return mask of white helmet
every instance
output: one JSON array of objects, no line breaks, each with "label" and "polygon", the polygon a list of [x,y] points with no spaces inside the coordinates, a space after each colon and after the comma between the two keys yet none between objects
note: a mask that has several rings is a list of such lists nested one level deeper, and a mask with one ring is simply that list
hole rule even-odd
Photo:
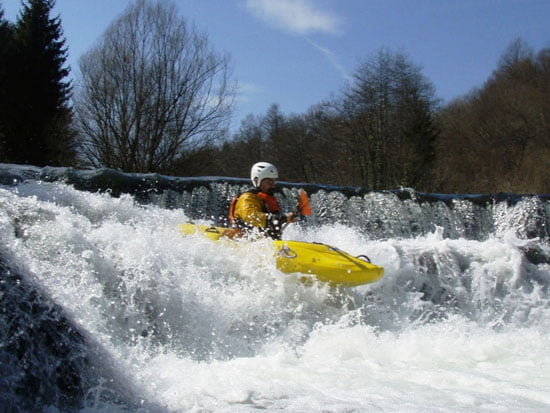
[{"label": "white helmet", "polygon": [[[259,186],[263,179],[269,178],[274,179],[278,179],[278,173],[277,168],[273,165],[269,163],[265,162],[258,162],[252,166],[251,171],[251,178],[252,182],[255,187],[259,187]],[[254,179],[257,178],[257,181]]]}]

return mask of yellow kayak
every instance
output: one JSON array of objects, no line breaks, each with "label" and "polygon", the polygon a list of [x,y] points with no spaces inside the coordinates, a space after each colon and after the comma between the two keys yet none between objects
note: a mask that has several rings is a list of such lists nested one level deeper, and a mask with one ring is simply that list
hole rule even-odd
[{"label": "yellow kayak", "polygon": [[[273,240],[277,269],[285,273],[301,273],[313,276],[320,281],[335,285],[353,287],[374,282],[382,278],[384,271],[383,267],[375,265],[362,258],[353,256],[334,247],[319,243],[312,243],[297,241]],[[180,224],[180,230],[186,235],[200,233],[215,241],[222,239],[232,239],[236,231],[230,228],[200,225],[189,223]]]}]

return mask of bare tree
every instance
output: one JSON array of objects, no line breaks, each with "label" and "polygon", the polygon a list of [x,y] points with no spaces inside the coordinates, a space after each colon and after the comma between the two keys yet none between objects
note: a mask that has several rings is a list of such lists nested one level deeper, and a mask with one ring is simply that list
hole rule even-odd
[{"label": "bare tree", "polygon": [[404,54],[394,54],[381,48],[376,55],[364,61],[354,75],[354,82],[341,103],[341,113],[346,125],[346,139],[352,150],[352,163],[360,179],[359,184],[366,187],[385,188],[401,185],[417,187],[424,184],[427,178],[426,173],[434,159],[436,138],[438,133],[433,124],[432,114],[437,104],[433,85]]},{"label": "bare tree", "polygon": [[515,40],[504,52],[497,68],[481,88],[447,105],[438,115],[442,130],[439,141],[437,161],[434,169],[436,189],[455,192],[534,192],[545,193],[549,191],[550,147],[550,90],[549,49],[543,49],[537,56],[522,40]]},{"label": "bare tree", "polygon": [[207,144],[225,135],[233,101],[233,87],[229,79],[229,60],[227,56],[218,54],[210,49],[207,36],[199,33],[178,14],[175,5],[171,2],[151,0],[137,0],[106,31],[97,45],[80,58],[79,64],[81,75],[75,95],[75,106],[78,124],[82,139],[82,155],[84,163],[93,167],[110,167],[132,172],[170,172],[173,166],[185,159],[186,152]]}]

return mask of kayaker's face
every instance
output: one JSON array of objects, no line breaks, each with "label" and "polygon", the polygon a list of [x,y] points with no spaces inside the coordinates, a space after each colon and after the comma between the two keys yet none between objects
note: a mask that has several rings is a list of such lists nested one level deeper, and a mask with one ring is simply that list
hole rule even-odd
[{"label": "kayaker's face", "polygon": [[273,193],[276,186],[276,180],[271,178],[266,178],[261,181],[259,188],[263,193],[272,194]]}]

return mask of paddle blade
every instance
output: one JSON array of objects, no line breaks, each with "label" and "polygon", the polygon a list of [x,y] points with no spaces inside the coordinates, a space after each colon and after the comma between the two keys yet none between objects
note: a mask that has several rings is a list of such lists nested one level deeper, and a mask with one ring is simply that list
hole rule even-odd
[{"label": "paddle blade", "polygon": [[297,209],[300,214],[304,216],[310,216],[312,212],[309,200],[305,191],[302,188],[298,202]]}]

